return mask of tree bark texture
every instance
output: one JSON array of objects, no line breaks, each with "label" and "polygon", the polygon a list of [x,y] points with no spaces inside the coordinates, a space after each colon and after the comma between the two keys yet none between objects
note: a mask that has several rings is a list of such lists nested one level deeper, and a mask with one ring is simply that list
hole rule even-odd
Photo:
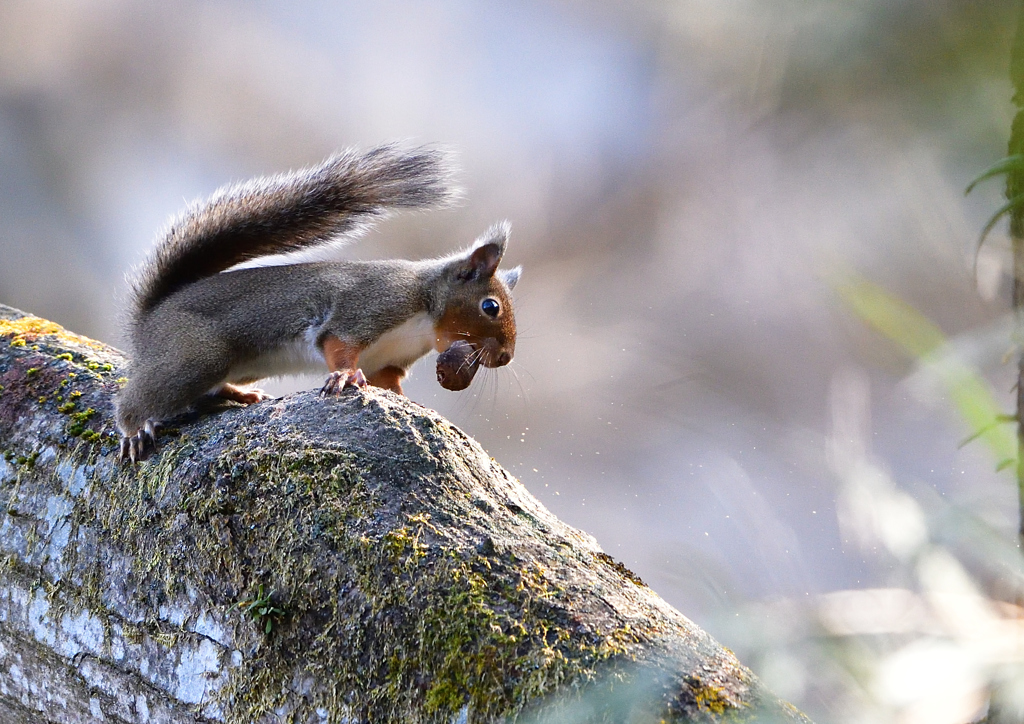
[{"label": "tree bark texture", "polygon": [[387,391],[349,389],[337,398],[302,393],[245,407],[227,403],[180,420],[160,434],[158,454],[138,467],[118,462],[112,403],[128,369],[118,351],[7,307],[0,309],[0,722],[236,722],[751,721],[807,722],[807,718],[769,692],[734,657],[603,551],[591,537],[560,522],[466,435],[434,412]]}]

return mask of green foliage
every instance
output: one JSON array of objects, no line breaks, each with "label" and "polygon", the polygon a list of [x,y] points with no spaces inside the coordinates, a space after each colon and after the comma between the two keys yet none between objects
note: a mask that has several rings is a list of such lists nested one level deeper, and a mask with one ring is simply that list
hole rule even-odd
[{"label": "green foliage", "polygon": [[965,195],[971,193],[975,186],[981,182],[990,178],[1009,173],[1013,171],[1020,171],[1024,170],[1024,154],[1013,154],[1002,159],[989,168],[973,180],[967,187],[965,191]]},{"label": "green foliage", "polygon": [[1014,213],[1024,207],[1024,192],[1014,196],[1005,204],[997,210],[984,226],[977,242],[977,247],[980,249],[988,235],[1002,217],[1008,214]]},{"label": "green foliage", "polygon": [[1017,153],[1009,155],[996,163],[973,180],[966,188],[965,194],[969,194],[979,182],[1001,175],[1007,175],[1007,193],[1009,200],[994,213],[985,224],[979,236],[976,248],[980,249],[989,234],[995,226],[1004,216],[1018,212],[1024,207],[1024,192],[1016,192],[1015,178],[1024,173],[1024,154]]},{"label": "green foliage", "polygon": [[285,614],[285,610],[272,604],[273,591],[264,595],[264,586],[260,583],[257,595],[251,599],[238,602],[231,606],[229,610],[237,609],[250,616],[259,624],[266,634],[270,634],[275,620],[279,620]]},{"label": "green foliage", "polygon": [[1000,407],[990,386],[978,372],[947,352],[945,336],[937,326],[912,307],[879,287],[863,279],[859,279],[840,287],[839,291],[852,310],[873,328],[900,346],[909,355],[915,358],[941,381],[954,406],[972,431],[965,442],[977,439],[985,443],[994,454],[1000,470],[1015,464],[1017,459],[1017,441],[1013,431],[1003,423],[1017,420],[1015,416],[1007,415]]}]

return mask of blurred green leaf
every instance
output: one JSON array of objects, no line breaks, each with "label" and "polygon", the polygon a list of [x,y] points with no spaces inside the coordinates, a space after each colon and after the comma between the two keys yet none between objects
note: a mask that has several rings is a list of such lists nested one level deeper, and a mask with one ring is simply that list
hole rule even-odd
[{"label": "blurred green leaf", "polygon": [[858,280],[839,287],[840,293],[855,313],[878,331],[901,346],[913,357],[922,358],[945,344],[946,339],[940,329],[911,306],[891,295],[880,287],[865,280]]},{"label": "blurred green leaf", "polygon": [[987,179],[1015,171],[1024,171],[1024,154],[1016,154],[1004,158],[999,161],[970,182],[965,191],[965,195],[970,193],[975,187],[979,183]]},{"label": "blurred green leaf", "polygon": [[1014,418],[1001,410],[991,387],[976,370],[972,369],[947,350],[945,337],[937,326],[912,307],[875,284],[859,279],[839,287],[840,294],[855,313],[872,327],[899,345],[940,380],[950,399],[971,431],[970,440],[979,439],[989,447],[998,461],[1000,470],[1015,464],[1017,457],[1017,441],[1015,432],[1001,423]]},{"label": "blurred green leaf", "polygon": [[1005,414],[1001,414],[993,421],[980,430],[968,436],[958,444],[958,449],[962,448],[977,439],[991,428],[997,425],[1017,422],[1018,418],[1014,415]]},{"label": "blurred green leaf", "polygon": [[1003,216],[1024,204],[1024,192],[1015,196],[994,213],[984,227],[978,239],[977,247],[979,250],[984,243],[987,236],[1002,217]]}]

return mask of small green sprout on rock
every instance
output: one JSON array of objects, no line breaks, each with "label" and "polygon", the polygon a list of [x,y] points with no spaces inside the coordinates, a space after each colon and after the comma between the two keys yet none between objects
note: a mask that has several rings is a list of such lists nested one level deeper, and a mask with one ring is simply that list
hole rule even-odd
[{"label": "small green sprout on rock", "polygon": [[248,614],[263,628],[266,634],[271,634],[274,620],[279,619],[284,615],[284,610],[271,603],[273,592],[264,595],[264,586],[260,583],[256,599],[237,602],[230,607],[229,611],[236,609]]},{"label": "small green sprout on rock", "polygon": [[3,457],[5,461],[29,468],[33,467],[39,455],[38,451],[33,452],[26,456],[21,456],[12,450],[8,450],[3,452]]},{"label": "small green sprout on rock", "polygon": [[81,436],[86,429],[86,422],[96,414],[96,410],[91,407],[83,411],[69,414],[70,422],[67,428],[67,433],[74,437]]}]

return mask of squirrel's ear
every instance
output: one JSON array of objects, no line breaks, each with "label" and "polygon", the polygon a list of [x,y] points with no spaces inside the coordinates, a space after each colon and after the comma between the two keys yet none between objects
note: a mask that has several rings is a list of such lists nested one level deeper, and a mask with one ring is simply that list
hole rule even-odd
[{"label": "squirrel's ear", "polygon": [[521,276],[522,270],[522,266],[517,266],[511,269],[501,270],[498,273],[499,278],[503,281],[510,290],[514,289]]},{"label": "squirrel's ear", "polygon": [[500,222],[491,227],[486,233],[477,239],[467,256],[457,261],[457,275],[460,280],[469,280],[486,279],[494,275],[506,247],[510,228],[508,222]]},{"label": "squirrel's ear", "polygon": [[472,249],[475,250],[483,246],[490,244],[497,245],[499,250],[498,256],[499,260],[504,254],[510,234],[510,223],[507,221],[501,221],[493,225],[481,236],[475,241]]}]

